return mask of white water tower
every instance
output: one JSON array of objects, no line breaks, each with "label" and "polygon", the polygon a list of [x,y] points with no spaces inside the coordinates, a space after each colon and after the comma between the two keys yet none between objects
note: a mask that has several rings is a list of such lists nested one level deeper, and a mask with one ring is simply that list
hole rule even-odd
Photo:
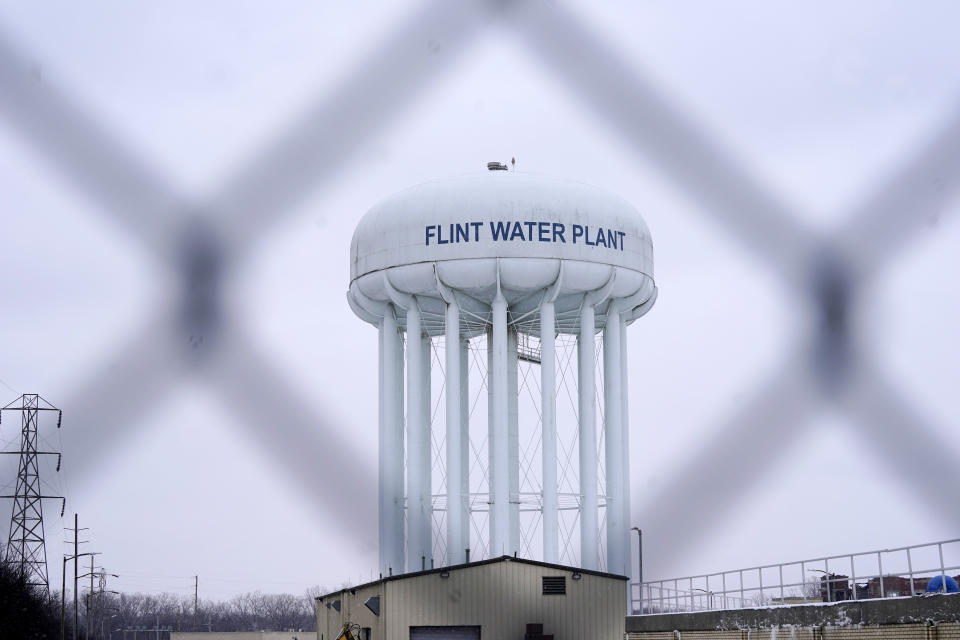
[{"label": "white water tower", "polygon": [[379,329],[379,522],[380,568],[383,575],[465,562],[500,555],[514,555],[630,576],[630,505],[626,327],[649,310],[656,300],[651,235],[639,212],[619,197],[580,183],[509,171],[493,162],[488,172],[429,182],[401,191],[373,207],[361,220],[352,239],[349,302],[356,314]]}]

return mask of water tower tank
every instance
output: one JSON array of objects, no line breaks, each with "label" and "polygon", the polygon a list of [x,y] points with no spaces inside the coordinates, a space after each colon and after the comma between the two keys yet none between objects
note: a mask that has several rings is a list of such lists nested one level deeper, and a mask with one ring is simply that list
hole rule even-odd
[{"label": "water tower tank", "polygon": [[[399,192],[374,206],[359,222],[352,240],[348,301],[358,316],[380,328],[379,526],[381,572],[415,571],[434,562],[453,564],[466,561],[472,535],[475,561],[478,529],[470,514],[485,509],[488,532],[481,543],[486,556],[531,554],[531,544],[519,525],[523,509],[541,514],[542,560],[560,561],[559,510],[575,508],[579,539],[579,566],[629,575],[629,492],[625,328],[650,308],[656,299],[651,234],[639,213],[621,198],[586,184],[509,171],[497,170],[424,183]],[[557,358],[564,339],[576,340],[576,392],[577,490],[569,497],[558,489],[557,412]],[[521,361],[538,369],[540,446],[538,491],[521,491],[518,468],[531,459],[518,443],[518,365]],[[469,352],[480,341],[487,343],[481,381],[488,395],[484,442],[489,455],[484,459],[471,455],[471,416]],[[436,451],[431,449],[442,420],[431,411],[432,354],[441,350],[444,453],[441,492],[434,496]],[[471,474],[483,473],[485,492],[471,492]],[[601,527],[606,530],[606,558],[599,556]],[[443,531],[434,532],[438,509],[444,513]],[[597,460],[602,458],[605,469],[601,491]],[[599,509],[606,508],[605,528],[600,526]],[[434,558],[441,537],[444,558]],[[596,334],[603,334],[599,361]],[[602,379],[602,403],[596,401]]]}]

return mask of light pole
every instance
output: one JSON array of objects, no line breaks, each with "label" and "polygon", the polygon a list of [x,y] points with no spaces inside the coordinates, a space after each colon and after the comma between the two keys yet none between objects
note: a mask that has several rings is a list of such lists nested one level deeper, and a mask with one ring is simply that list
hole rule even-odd
[{"label": "light pole", "polygon": [[638,585],[640,608],[639,614],[643,615],[643,586],[642,563],[642,532],[640,528],[636,527],[632,527],[631,530],[638,532],[638,579],[637,581]]},{"label": "light pole", "polygon": [[831,593],[831,589],[832,575],[827,570],[811,568],[807,570],[811,572],[817,572],[825,574],[821,582],[826,586],[821,589],[821,594],[825,589],[826,593],[826,601],[831,603],[833,594]]},{"label": "light pole", "polygon": [[[698,588],[694,588],[693,591],[698,591],[707,594],[708,598],[707,603],[709,610],[713,610],[713,600],[714,592],[709,590]],[[691,610],[695,610],[694,609],[693,605],[691,600]]]},{"label": "light pole", "polygon": [[643,581],[642,566],[643,568],[642,559],[642,530],[637,527],[632,527],[632,530],[638,532],[638,583],[642,585]]},{"label": "light pole", "polygon": [[110,615],[107,619],[101,618],[101,639],[106,640],[107,637],[104,630],[105,622],[108,622],[111,628],[109,637],[112,638],[112,634],[114,631],[112,628],[113,624],[112,619],[119,616],[115,613],[114,615]]}]

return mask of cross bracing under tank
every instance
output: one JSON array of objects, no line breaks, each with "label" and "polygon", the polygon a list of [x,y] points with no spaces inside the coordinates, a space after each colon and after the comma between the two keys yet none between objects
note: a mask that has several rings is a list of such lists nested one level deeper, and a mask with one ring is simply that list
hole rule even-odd
[{"label": "cross bracing under tank", "polygon": [[[518,364],[517,396],[520,414],[527,417],[519,421],[519,457],[520,487],[516,500],[520,523],[518,552],[527,557],[539,558],[543,555],[542,534],[544,505],[541,466],[542,425],[541,420],[539,363],[521,360]],[[557,463],[558,485],[556,510],[564,515],[559,519],[558,536],[563,557],[574,565],[579,563],[579,551],[568,546],[579,537],[579,511],[583,506],[583,497],[579,491],[577,402],[578,388],[576,365],[577,339],[571,335],[561,334],[557,336],[558,357],[556,395],[560,409],[558,436],[560,452]],[[487,407],[487,333],[470,340],[467,348],[469,400],[469,493],[466,501],[468,513],[471,560],[483,559],[491,555],[488,532],[490,512]],[[432,551],[435,558],[446,558],[447,544],[445,535],[448,501],[445,449],[446,435],[444,411],[446,338],[441,336],[431,340],[431,395],[430,412],[432,491],[430,498],[431,510]],[[597,461],[601,476],[604,469],[602,426],[598,426]],[[597,502],[601,512],[608,506],[602,480],[598,484]],[[603,371],[597,365],[595,401],[602,397]],[[596,356],[602,348],[602,339],[597,335],[592,346]],[[601,513],[597,536],[602,537],[606,520]],[[602,547],[597,546],[600,566],[605,566]],[[598,406],[598,425],[602,425],[602,407]],[[530,342],[537,345],[538,339],[534,336]]]}]

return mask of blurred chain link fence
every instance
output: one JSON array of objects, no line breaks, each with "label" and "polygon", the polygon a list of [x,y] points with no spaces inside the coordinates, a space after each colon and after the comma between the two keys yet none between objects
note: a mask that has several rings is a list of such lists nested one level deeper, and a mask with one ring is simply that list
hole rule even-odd
[{"label": "blurred chain link fence", "polygon": [[[164,309],[63,403],[71,428],[65,432],[75,480],[98,473],[95,465],[128,442],[137,416],[164,400],[188,373],[216,390],[237,425],[313,507],[328,515],[350,509],[357,495],[375,496],[375,464],[359,475],[353,466],[369,457],[351,454],[356,446],[285,384],[283,370],[255,347],[245,327],[224,312],[224,282],[256,249],[259,239],[316,189],[334,178],[336,167],[385,130],[402,106],[416,99],[490,24],[514,30],[544,68],[568,86],[571,101],[578,101],[681,188],[796,299],[803,299],[819,320],[813,333],[797,336],[778,373],[760,381],[749,403],[675,469],[683,469],[654,495],[639,522],[670,516],[675,552],[697,541],[730,501],[715,498],[742,495],[751,480],[770,474],[775,456],[742,458],[754,450],[790,452],[825,402],[846,412],[860,444],[874,452],[919,502],[953,526],[960,525],[956,500],[960,469],[947,455],[948,449],[899,388],[882,374],[869,350],[856,338],[851,321],[862,290],[914,239],[926,220],[950,204],[960,182],[960,108],[865,201],[851,210],[842,229],[826,238],[806,224],[802,213],[759,181],[700,123],[690,119],[623,56],[564,7],[550,2],[475,1],[458,3],[431,1],[404,19],[347,77],[232,176],[208,202],[184,198],[107,126],[64,93],[36,79],[27,55],[0,33],[0,113],[75,188],[81,190],[148,255],[180,282],[178,297],[159,301]],[[353,492],[320,491],[329,478],[350,476],[358,483]],[[937,487],[917,487],[912,474],[919,468],[940,469]],[[422,43],[442,41],[447,55],[437,56]]]}]

